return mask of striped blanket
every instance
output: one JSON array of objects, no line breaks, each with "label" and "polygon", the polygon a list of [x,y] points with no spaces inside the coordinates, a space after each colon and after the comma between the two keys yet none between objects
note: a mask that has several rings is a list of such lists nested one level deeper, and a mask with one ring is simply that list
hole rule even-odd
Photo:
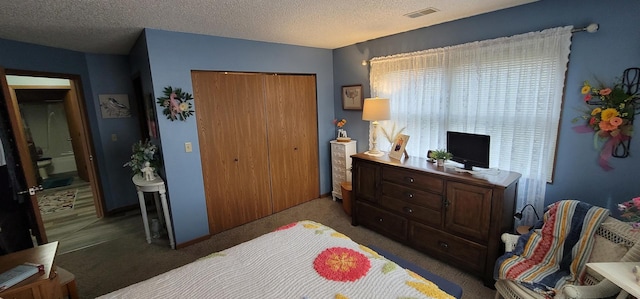
[{"label": "striped blanket", "polygon": [[609,214],[609,210],[574,200],[562,200],[549,206],[544,216],[544,223],[540,230],[533,230],[520,237],[514,250],[506,253],[496,261],[495,275],[497,279],[505,279],[517,281],[524,286],[541,294],[548,298],[554,297],[557,289],[566,284],[579,283],[579,276],[582,272],[589,257],[593,246],[593,235],[600,224]]}]

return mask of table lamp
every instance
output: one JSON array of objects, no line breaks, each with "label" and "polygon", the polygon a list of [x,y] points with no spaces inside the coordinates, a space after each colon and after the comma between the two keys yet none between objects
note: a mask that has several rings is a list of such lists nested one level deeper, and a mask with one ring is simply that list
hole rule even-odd
[{"label": "table lamp", "polygon": [[377,139],[378,121],[390,119],[390,110],[389,99],[375,98],[367,98],[364,100],[363,113],[362,119],[368,121],[372,121],[373,128],[372,141],[372,145],[370,150],[364,153],[369,155],[378,157],[385,154],[377,149]]}]

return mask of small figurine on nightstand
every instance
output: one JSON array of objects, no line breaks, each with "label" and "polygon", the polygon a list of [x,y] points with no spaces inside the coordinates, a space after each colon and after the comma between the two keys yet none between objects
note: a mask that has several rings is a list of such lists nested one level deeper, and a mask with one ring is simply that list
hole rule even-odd
[{"label": "small figurine on nightstand", "polygon": [[632,268],[632,272],[633,272],[635,277],[636,283],[640,284],[640,266],[634,266],[633,270]]},{"label": "small figurine on nightstand", "polygon": [[150,166],[150,162],[146,162],[145,161],[144,166],[141,170],[143,174],[144,179],[147,181],[151,181],[155,179],[154,173],[155,169],[155,168]]}]

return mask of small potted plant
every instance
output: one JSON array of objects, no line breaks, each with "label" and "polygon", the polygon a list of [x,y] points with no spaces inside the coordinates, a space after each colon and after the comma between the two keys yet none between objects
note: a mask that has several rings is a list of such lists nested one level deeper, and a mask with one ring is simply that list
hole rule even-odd
[{"label": "small potted plant", "polygon": [[451,153],[444,149],[436,149],[438,150],[434,150],[430,151],[429,158],[435,159],[437,164],[435,164],[439,167],[444,165],[444,161],[451,159],[453,157]]}]

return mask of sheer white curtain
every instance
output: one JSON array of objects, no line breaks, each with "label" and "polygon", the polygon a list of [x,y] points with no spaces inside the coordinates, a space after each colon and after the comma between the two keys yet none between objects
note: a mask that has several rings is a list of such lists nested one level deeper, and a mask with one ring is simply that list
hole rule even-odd
[{"label": "sheer white curtain", "polygon": [[[519,183],[517,209],[531,203],[540,215],[543,209],[546,184],[552,177],[557,136],[565,77],[570,49],[572,27],[568,26],[514,36],[410,53],[372,59],[370,77],[371,95],[391,99],[391,120],[380,123],[389,132],[395,123],[396,128],[406,128],[404,133],[411,136],[406,149],[410,155],[425,157],[427,149],[446,148],[446,130],[491,135],[490,167],[522,173]],[[388,150],[390,143],[383,137],[378,139],[380,150]],[[528,223],[535,223],[535,215],[528,209],[523,220]]]}]

